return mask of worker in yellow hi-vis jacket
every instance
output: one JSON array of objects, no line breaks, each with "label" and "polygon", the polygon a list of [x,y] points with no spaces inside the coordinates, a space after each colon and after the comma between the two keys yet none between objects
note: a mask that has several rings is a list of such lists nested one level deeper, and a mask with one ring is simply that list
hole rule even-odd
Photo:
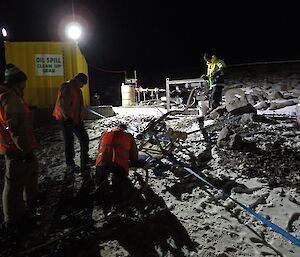
[{"label": "worker in yellow hi-vis jacket", "polygon": [[214,109],[220,105],[222,100],[222,93],[224,85],[224,71],[226,67],[226,65],[224,61],[220,59],[219,59],[214,55],[209,53],[205,53],[204,55],[204,59],[206,63],[207,67],[207,70],[206,75],[202,76],[205,80],[206,78],[209,89],[209,106],[210,110]]}]

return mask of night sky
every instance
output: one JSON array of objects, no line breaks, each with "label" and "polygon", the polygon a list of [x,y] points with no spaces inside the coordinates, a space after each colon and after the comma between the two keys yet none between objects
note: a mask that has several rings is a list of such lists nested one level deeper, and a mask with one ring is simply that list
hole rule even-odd
[{"label": "night sky", "polygon": [[[140,1],[112,0],[74,1],[75,18],[83,23],[85,31],[83,38],[79,41],[79,45],[88,62],[95,83],[100,83],[102,77],[107,77],[100,69],[116,71],[126,70],[128,74],[133,76],[133,70],[137,70],[137,75],[143,86],[150,86],[165,77],[188,76],[200,76],[204,71],[203,52],[212,51],[229,65],[240,63],[263,61],[300,59],[299,24],[297,1],[258,1],[254,0],[232,1],[174,1],[162,0]],[[6,27],[9,33],[8,41],[50,41],[65,40],[63,33],[63,21],[68,17],[72,17],[72,1],[57,0],[45,1],[1,1],[1,8],[0,25]],[[118,73],[110,73],[110,76],[118,76]],[[97,70],[91,66],[101,68]]]}]

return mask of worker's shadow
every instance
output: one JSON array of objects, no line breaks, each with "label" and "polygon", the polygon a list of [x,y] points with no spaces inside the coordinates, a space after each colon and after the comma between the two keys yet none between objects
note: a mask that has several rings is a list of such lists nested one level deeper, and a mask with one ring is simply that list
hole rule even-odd
[{"label": "worker's shadow", "polygon": [[[220,190],[223,194],[219,197],[225,198],[230,195],[232,190],[236,192],[245,193],[249,194],[258,189],[257,187],[249,188],[245,185],[237,182],[225,176],[221,179],[210,176],[207,176],[202,173],[200,169],[194,166],[193,171],[204,180],[201,180],[194,175],[183,169],[177,172],[177,177],[180,178],[180,182],[176,183],[171,186],[166,186],[167,191],[179,200],[181,200],[181,195],[187,193],[192,194],[195,188],[200,188],[208,192],[212,190],[212,185],[216,189]],[[200,170],[198,173],[197,169]]]},{"label": "worker's shadow", "polygon": [[[190,238],[186,230],[174,214],[169,211],[162,197],[155,194],[151,188],[145,185],[141,175],[136,174],[134,182],[126,180],[126,191],[123,200],[118,203],[114,212],[109,213],[110,217],[105,225],[101,227],[101,231],[99,231],[99,238],[102,243],[101,234],[110,234],[109,241],[113,240],[117,240],[120,245],[128,252],[129,256],[166,256],[170,254],[174,256],[186,256],[187,252],[195,251],[195,244]],[[140,188],[135,187],[136,182]],[[102,252],[103,256],[107,253]]]}]

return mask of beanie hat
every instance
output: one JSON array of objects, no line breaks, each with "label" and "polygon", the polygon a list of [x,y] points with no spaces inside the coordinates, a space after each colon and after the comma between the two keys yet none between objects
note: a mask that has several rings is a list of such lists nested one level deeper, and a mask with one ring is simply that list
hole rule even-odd
[{"label": "beanie hat", "polygon": [[14,85],[27,80],[27,78],[26,74],[13,64],[7,64],[5,67],[5,79],[4,83],[11,85]]},{"label": "beanie hat", "polygon": [[87,80],[88,78],[86,74],[82,73],[79,73],[73,78],[79,81],[84,84],[87,84]]}]

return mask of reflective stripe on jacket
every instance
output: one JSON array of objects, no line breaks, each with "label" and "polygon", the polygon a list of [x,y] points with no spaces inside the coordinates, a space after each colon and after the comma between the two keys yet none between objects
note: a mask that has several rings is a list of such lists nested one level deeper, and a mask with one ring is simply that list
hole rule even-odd
[{"label": "reflective stripe on jacket", "polygon": [[122,167],[127,174],[129,170],[129,164],[132,146],[133,146],[133,139],[132,135],[118,128],[114,128],[106,131],[103,133],[100,139],[98,151],[98,155],[96,161],[96,166],[102,163],[109,164],[114,164]]},{"label": "reflective stripe on jacket", "polygon": [[0,88],[0,154],[5,154],[8,152],[16,151],[29,152],[33,150],[37,145],[33,130],[33,125],[31,112],[28,106],[24,101],[22,97],[16,94],[14,90],[10,87],[1,85]]},{"label": "reflective stripe on jacket", "polygon": [[212,87],[215,74],[221,69],[227,68],[226,67],[226,65],[224,61],[220,59],[219,59],[214,55],[213,54],[211,61],[212,62],[208,64],[207,70],[208,84],[210,89]]},{"label": "reflective stripe on jacket", "polygon": [[57,97],[55,106],[52,114],[55,118],[56,120],[60,120],[60,121],[64,120],[64,116],[62,114],[60,104],[61,93],[59,90]]},{"label": "reflective stripe on jacket", "polygon": [[58,92],[58,94],[55,106],[52,114],[55,118],[57,120],[61,120],[61,121],[69,119],[72,119],[75,124],[78,124],[83,120],[84,112],[83,98],[81,89],[76,85],[76,81],[72,80],[62,84]]}]

